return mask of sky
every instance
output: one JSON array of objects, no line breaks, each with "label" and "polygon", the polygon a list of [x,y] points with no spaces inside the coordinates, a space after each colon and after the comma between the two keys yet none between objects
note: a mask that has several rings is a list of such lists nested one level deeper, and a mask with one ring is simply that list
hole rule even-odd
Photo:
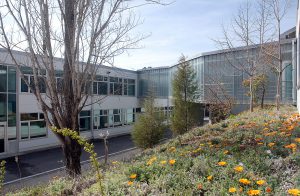
[{"label": "sky", "polygon": [[[140,8],[135,12],[143,19],[143,23],[137,27],[136,31],[150,36],[140,42],[140,48],[129,51],[115,58],[114,66],[134,70],[142,69],[144,67],[150,67],[171,66],[177,63],[179,57],[183,54],[188,57],[192,57],[200,54],[218,49],[213,39],[222,38],[222,24],[229,25],[239,6],[247,0],[176,0],[170,5],[165,6],[159,5],[148,5]],[[291,5],[286,16],[282,22],[282,33],[296,25],[296,18],[297,0],[291,0]]]}]

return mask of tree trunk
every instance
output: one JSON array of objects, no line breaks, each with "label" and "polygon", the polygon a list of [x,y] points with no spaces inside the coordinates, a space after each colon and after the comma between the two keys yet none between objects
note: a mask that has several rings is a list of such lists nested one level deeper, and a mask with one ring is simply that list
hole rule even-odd
[{"label": "tree trunk", "polygon": [[282,72],[279,72],[278,74],[277,83],[276,98],[276,108],[278,112],[280,108],[280,99],[281,95],[280,97],[281,91],[281,82]]},{"label": "tree trunk", "polygon": [[250,112],[253,112],[253,80],[251,75],[250,80]]},{"label": "tree trunk", "polygon": [[65,157],[65,162],[67,174],[71,177],[74,178],[79,175],[81,174],[80,155],[81,157],[81,147],[79,143],[78,145],[78,142],[74,140],[69,137],[65,137],[65,142],[63,145],[63,150]]},{"label": "tree trunk", "polygon": [[265,86],[263,86],[263,88],[261,100],[261,109],[265,108],[264,107],[264,103],[265,91]]}]

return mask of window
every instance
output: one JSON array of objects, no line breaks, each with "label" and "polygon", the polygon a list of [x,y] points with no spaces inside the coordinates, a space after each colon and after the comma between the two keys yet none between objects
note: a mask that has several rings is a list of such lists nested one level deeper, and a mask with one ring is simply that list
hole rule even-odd
[{"label": "window", "polygon": [[135,80],[133,79],[124,79],[124,95],[133,96],[135,96]]},{"label": "window", "polygon": [[20,133],[21,139],[29,139],[33,138],[46,137],[47,135],[46,123],[45,123],[44,119],[44,115],[41,113],[22,113],[21,116],[21,135]]},{"label": "window", "polygon": [[[27,81],[33,90],[34,90],[34,79],[33,72],[32,68],[28,67],[21,67],[21,72],[23,73],[24,77],[24,79],[21,79],[21,92],[30,93],[32,93],[27,85],[25,81]],[[45,93],[46,91],[46,70],[37,70],[39,74],[38,75],[38,81],[39,89],[41,93]]]},{"label": "window", "polygon": [[134,109],[127,109],[126,112],[126,124],[133,124],[131,123],[135,122],[135,118]]},{"label": "window", "polygon": [[103,76],[97,76],[96,75],[95,80],[93,83],[93,94],[103,95],[107,95],[108,93],[108,81],[107,83],[108,78]]},{"label": "window", "polygon": [[123,80],[122,78],[114,77],[110,77],[110,94],[113,95],[122,95],[122,89],[123,83],[122,85]]},{"label": "window", "polygon": [[113,112],[114,116],[113,114],[114,124],[114,126],[121,126],[122,125],[121,116],[121,110],[119,109],[114,109]]},{"label": "window", "polygon": [[[34,76],[32,75],[24,75],[24,78],[25,80],[22,79],[21,82],[21,92],[29,93],[33,93],[32,92],[28,86],[27,85],[25,81],[27,81],[30,85],[33,90],[35,89],[34,80]],[[47,79],[43,76],[39,76],[38,81],[38,82],[40,93],[46,93],[46,85],[45,80]]]},{"label": "window", "polygon": [[0,65],[0,92],[7,92],[7,67],[3,65]]},{"label": "window", "polygon": [[92,128],[90,128],[91,123],[90,118],[91,120],[91,112],[89,111],[82,111],[81,110],[79,119],[80,127],[80,131],[88,131]]}]

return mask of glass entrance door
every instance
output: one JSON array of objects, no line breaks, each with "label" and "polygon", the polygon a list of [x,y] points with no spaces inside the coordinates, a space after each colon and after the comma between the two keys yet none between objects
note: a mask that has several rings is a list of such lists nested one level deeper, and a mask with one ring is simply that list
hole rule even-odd
[{"label": "glass entrance door", "polygon": [[0,122],[0,153],[4,153],[5,151],[6,135],[6,123]]}]

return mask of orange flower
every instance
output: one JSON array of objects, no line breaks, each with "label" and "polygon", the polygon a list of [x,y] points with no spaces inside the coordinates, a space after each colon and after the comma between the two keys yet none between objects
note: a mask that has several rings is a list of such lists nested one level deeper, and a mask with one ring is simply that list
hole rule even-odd
[{"label": "orange flower", "polygon": [[174,165],[176,161],[175,159],[171,159],[170,161],[169,159],[169,164],[172,165]]},{"label": "orange flower", "polygon": [[271,148],[275,145],[275,144],[276,143],[272,142],[267,145]]},{"label": "orange flower", "polygon": [[243,179],[239,179],[239,182],[242,184],[247,185],[251,184],[251,181],[247,180],[249,179],[241,178]]},{"label": "orange flower", "polygon": [[237,172],[243,172],[243,169],[245,169],[241,166],[238,166],[234,167],[234,170]]},{"label": "orange flower", "polygon": [[269,186],[268,188],[267,186],[266,191],[268,193],[272,192],[272,190]]},{"label": "orange flower", "polygon": [[137,174],[131,174],[130,177],[130,179],[135,179],[137,176]]},{"label": "orange flower", "polygon": [[299,196],[300,194],[300,190],[298,189],[289,189],[288,192],[289,194],[295,196]]},{"label": "orange flower", "polygon": [[300,138],[295,138],[294,141],[298,143],[300,143]]},{"label": "orange flower", "polygon": [[298,146],[294,143],[292,143],[290,144],[285,146],[285,148],[292,149],[298,148],[296,147]]},{"label": "orange flower", "polygon": [[260,180],[256,181],[256,184],[261,186],[262,185],[263,185],[267,182],[264,180]]},{"label": "orange flower", "polygon": [[232,187],[230,188],[229,188],[228,192],[231,193],[235,193],[236,192],[236,188]]},{"label": "orange flower", "polygon": [[211,181],[213,178],[213,176],[211,175],[207,177],[207,180]]},{"label": "orange flower", "polygon": [[222,166],[226,166],[227,164],[227,162],[223,161],[217,163],[219,164],[217,165]]},{"label": "orange flower", "polygon": [[250,190],[247,192],[249,196],[255,196],[260,195],[260,190]]},{"label": "orange flower", "polygon": [[128,181],[127,184],[129,186],[130,186],[134,183],[132,181]]}]

